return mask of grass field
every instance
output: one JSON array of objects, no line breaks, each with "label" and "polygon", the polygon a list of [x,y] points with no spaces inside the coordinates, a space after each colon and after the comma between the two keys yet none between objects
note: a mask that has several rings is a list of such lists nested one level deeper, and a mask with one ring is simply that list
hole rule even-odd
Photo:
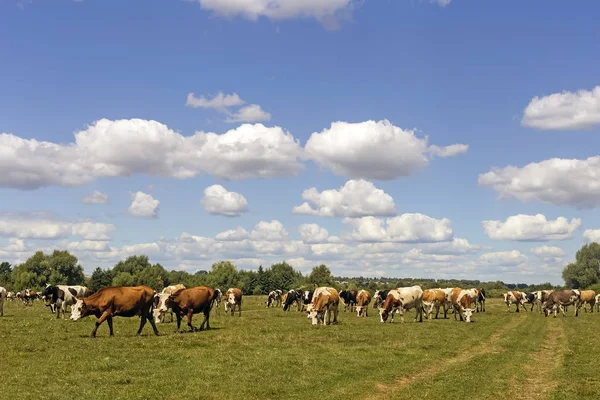
[{"label": "grass field", "polygon": [[[264,297],[245,297],[242,318],[212,313],[211,331],[174,335],[175,323],[157,324],[161,335],[155,338],[148,323],[141,337],[136,337],[139,318],[115,318],[115,337],[109,337],[106,323],[101,326],[96,339],[88,338],[96,317],[88,317],[80,321],[58,320],[39,301],[31,308],[17,302],[5,302],[5,317],[0,318],[0,398],[87,399],[382,399],[457,399],[469,395],[479,399],[600,399],[600,379],[598,364],[600,353],[600,315],[585,313],[575,318],[570,310],[567,317],[545,318],[539,313],[506,313],[505,305],[499,300],[488,301],[488,312],[474,315],[475,323],[469,324],[440,319],[416,324],[408,317],[406,323],[380,324],[376,310],[369,309],[370,317],[360,319],[354,314],[341,312],[339,325],[312,327],[305,313],[264,308]],[[196,316],[193,325],[198,326],[202,317]]]}]

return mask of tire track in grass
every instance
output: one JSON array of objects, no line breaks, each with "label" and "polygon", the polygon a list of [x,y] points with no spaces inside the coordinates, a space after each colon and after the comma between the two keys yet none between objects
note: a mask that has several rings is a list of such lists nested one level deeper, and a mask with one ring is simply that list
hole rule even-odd
[{"label": "tire track in grass", "polygon": [[525,378],[522,380],[514,380],[509,391],[510,395],[508,398],[524,398],[532,400],[548,398],[551,392],[558,386],[559,381],[553,378],[553,372],[560,368],[564,358],[566,350],[565,346],[566,338],[562,321],[558,321],[554,320],[547,324],[547,334],[544,340],[535,353],[531,355],[530,361],[524,366],[523,371]]},{"label": "tire track in grass", "polygon": [[526,319],[520,318],[515,318],[491,335],[487,340],[472,347],[468,347],[464,352],[454,357],[442,360],[433,366],[429,366],[413,376],[398,378],[390,384],[377,383],[377,390],[373,393],[361,398],[367,400],[381,400],[381,398],[393,398],[394,393],[403,389],[418,381],[431,378],[450,369],[455,365],[461,364],[481,355],[498,353],[502,351],[496,344],[506,333],[519,327]]}]

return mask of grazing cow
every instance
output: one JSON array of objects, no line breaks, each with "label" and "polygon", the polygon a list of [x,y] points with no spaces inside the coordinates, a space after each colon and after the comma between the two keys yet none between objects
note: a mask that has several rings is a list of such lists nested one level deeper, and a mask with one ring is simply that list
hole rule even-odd
[{"label": "grazing cow", "polygon": [[114,336],[113,329],[113,316],[119,316],[126,317],[141,316],[140,325],[136,335],[140,335],[147,321],[151,323],[155,336],[159,334],[151,314],[151,310],[153,302],[154,292],[150,287],[144,286],[136,286],[132,287],[106,287],[99,290],[94,294],[88,297],[78,300],[72,307],[71,320],[76,321],[89,315],[95,315],[98,319],[89,337],[95,337],[99,326],[106,320],[108,324],[110,332],[110,336]]},{"label": "grazing cow", "polygon": [[522,304],[524,309],[526,309],[524,304],[531,304],[530,312],[531,311],[532,313],[536,303],[536,294],[535,292],[531,292],[525,293],[521,292],[522,296],[523,294],[524,300]]},{"label": "grazing cow", "polygon": [[295,290],[291,289],[293,290],[288,291],[283,307],[283,311],[288,311],[293,304],[296,303],[298,311],[301,311],[302,306],[303,302],[303,298],[304,292],[299,290]]},{"label": "grazing cow", "polygon": [[[180,332],[181,319],[187,315],[188,325],[191,331],[200,331],[204,329],[205,325],[207,330],[211,328],[209,321],[211,308],[215,305],[218,296],[218,292],[213,288],[206,286],[200,286],[188,289],[183,288],[178,290],[167,296],[165,303],[164,308],[170,308],[175,312],[177,319],[177,332]],[[197,329],[193,327],[192,320],[193,314],[204,313],[204,319],[202,323]]]},{"label": "grazing cow", "polygon": [[14,301],[17,297],[16,298],[16,293],[12,291],[11,291],[7,292],[7,294],[6,299],[12,301]]},{"label": "grazing cow", "polygon": [[344,302],[344,312],[346,312],[348,308],[351,312],[353,312],[357,302],[356,295],[357,297],[357,291],[355,290],[343,290],[339,292],[339,296]]},{"label": "grazing cow", "polygon": [[280,307],[282,303],[282,299],[283,291],[281,290],[274,290],[269,293],[266,303],[266,308],[268,308],[272,305],[275,307]]},{"label": "grazing cow", "polygon": [[3,309],[4,303],[5,300],[7,296],[7,292],[5,288],[4,287],[0,287],[0,317],[3,317],[4,315]]},{"label": "grazing cow", "polygon": [[381,290],[377,290],[374,295],[373,298],[373,307],[374,309],[378,309],[382,307],[386,299],[389,292],[389,290],[385,290],[385,291]]},{"label": "grazing cow", "polygon": [[32,305],[34,299],[38,297],[36,292],[29,289],[23,289],[25,290],[21,290],[17,295],[17,298],[21,299],[26,306]]},{"label": "grazing cow", "polygon": [[316,291],[311,290],[309,291],[303,291],[301,296],[302,302],[301,307],[302,311],[309,308],[308,307],[311,303],[314,295]]},{"label": "grazing cow", "polygon": [[78,298],[85,298],[89,292],[88,287],[76,285],[72,286],[62,285],[52,286],[48,285],[41,294],[46,298],[46,306],[50,307],[51,311],[56,313],[58,319],[62,310],[63,315],[63,319],[66,319],[66,315],[67,307],[75,304]]},{"label": "grazing cow", "polygon": [[233,316],[235,311],[236,306],[238,307],[239,317],[241,317],[242,291],[238,288],[229,288],[225,294],[224,305],[226,314],[231,308],[231,316]]},{"label": "grazing cow", "polygon": [[318,325],[319,320],[323,320],[323,325],[331,324],[331,316],[333,313],[333,323],[337,323],[338,309],[340,298],[336,289],[329,287],[320,287],[315,290],[310,304],[307,308],[308,312],[307,318],[312,319],[312,325]]},{"label": "grazing cow", "polygon": [[472,322],[471,319],[472,315],[475,310],[472,306],[473,302],[473,299],[470,294],[469,290],[465,290],[460,288],[454,288],[451,296],[452,300],[452,304],[454,309],[454,317],[456,321],[456,314],[458,313],[461,321],[468,323]]},{"label": "grazing cow", "polygon": [[423,291],[422,304],[423,302],[423,310],[425,313],[427,319],[431,319],[431,315],[435,307],[436,310],[436,319],[438,319],[439,312],[440,308],[444,306],[446,302],[446,296],[444,292],[440,289],[431,289]]},{"label": "grazing cow", "polygon": [[537,308],[541,314],[543,312],[542,311],[545,307],[545,303],[547,302],[549,295],[554,291],[552,290],[544,290],[540,291],[536,291],[536,310]]},{"label": "grazing cow", "polygon": [[525,293],[516,291],[509,291],[502,296],[504,296],[504,300],[507,306],[507,312],[510,312],[510,307],[513,303],[516,304],[516,313],[520,312],[519,305],[526,311],[525,305],[524,304],[526,300]]},{"label": "grazing cow", "polygon": [[575,311],[575,315],[577,318],[580,305],[581,294],[579,290],[558,290],[560,291],[555,291],[550,294],[545,304],[544,311],[545,316],[547,317],[553,312],[555,317],[557,316],[557,312],[560,308],[560,310],[565,317],[565,307],[569,305],[574,305]]},{"label": "grazing cow", "polygon": [[590,312],[593,312],[594,306],[596,302],[596,295],[595,291],[591,290],[582,290],[584,291],[580,291],[580,298],[581,304],[585,312],[587,312],[586,304],[590,306]]},{"label": "grazing cow", "polygon": [[368,306],[371,301],[372,298],[370,292],[366,290],[360,290],[357,295],[357,304],[356,308],[357,316],[361,317],[364,311],[365,318],[367,315],[368,317]]},{"label": "grazing cow", "polygon": [[420,286],[413,286],[390,290],[383,305],[379,310],[381,323],[386,322],[390,313],[392,314],[391,322],[394,322],[394,311],[400,314],[401,322],[402,324],[404,321],[404,312],[409,310],[415,307],[416,312],[415,317],[415,321],[423,322],[423,311],[422,307],[423,291]]},{"label": "grazing cow", "polygon": [[[183,284],[178,284],[165,287],[161,293],[154,294],[153,305],[153,314],[155,323],[160,323],[164,322],[165,313],[170,309],[166,306],[165,302],[170,295],[182,289],[187,289]],[[170,314],[171,318],[171,322],[173,322],[173,311],[171,310]]]}]

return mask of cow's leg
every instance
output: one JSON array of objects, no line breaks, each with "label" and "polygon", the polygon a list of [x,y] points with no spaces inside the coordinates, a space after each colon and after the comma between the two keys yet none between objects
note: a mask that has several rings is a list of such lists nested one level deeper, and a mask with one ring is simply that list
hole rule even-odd
[{"label": "cow's leg", "polygon": [[180,332],[180,327],[182,319],[182,316],[180,311],[179,310],[176,314],[177,324],[177,328],[175,332]]},{"label": "cow's leg", "polygon": [[238,305],[238,314],[240,318],[241,316],[241,311],[242,313],[241,306],[242,302],[240,301]]},{"label": "cow's leg", "polygon": [[191,332],[194,332],[195,330],[192,324],[193,312],[192,308],[191,310],[190,308],[187,313],[187,317],[188,323],[187,321],[188,327],[189,327]]},{"label": "cow's leg", "polygon": [[106,320],[109,327],[110,335],[111,337],[114,336],[113,327],[113,321],[112,316],[108,316]]},{"label": "cow's leg", "polygon": [[140,335],[146,323],[146,316],[143,312],[140,316],[140,325],[138,330],[136,334],[138,336]]},{"label": "cow's leg", "polygon": [[325,309],[323,317],[323,325],[327,325],[330,324],[331,320],[331,313],[328,306],[324,308]]},{"label": "cow's leg", "polygon": [[147,311],[146,316],[146,318],[151,325],[153,329],[154,334],[159,337],[159,333],[157,328],[153,317],[151,313],[151,308]]},{"label": "cow's leg", "polygon": [[108,310],[104,312],[98,319],[95,324],[95,326],[90,335],[90,337],[95,338],[96,336],[97,331],[99,327],[106,319],[110,317],[110,311]]},{"label": "cow's leg", "polygon": [[210,313],[210,309],[204,311],[204,320],[200,326],[200,328],[198,329],[203,330],[205,327],[205,323],[206,325],[206,330],[210,329],[209,321]]},{"label": "cow's leg", "polygon": [[575,311],[575,313],[574,314],[576,318],[578,316],[579,308],[581,307],[581,303],[577,303],[574,305]]}]

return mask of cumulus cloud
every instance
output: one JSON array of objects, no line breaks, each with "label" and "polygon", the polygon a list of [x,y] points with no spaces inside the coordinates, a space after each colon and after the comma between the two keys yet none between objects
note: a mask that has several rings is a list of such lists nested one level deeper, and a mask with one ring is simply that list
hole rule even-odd
[{"label": "cumulus cloud", "polygon": [[223,241],[239,241],[250,238],[248,231],[241,227],[237,227],[236,229],[228,230],[220,233],[216,235],[216,239]]},{"label": "cumulus cloud", "polygon": [[531,248],[531,253],[539,257],[544,258],[552,258],[561,257],[567,254],[560,247],[543,245],[537,247]]},{"label": "cumulus cloud", "polygon": [[122,177],[138,174],[185,179],[204,174],[211,174],[224,179],[234,179],[265,178],[294,175],[303,167],[298,160],[302,150],[291,134],[278,127],[266,127],[261,124],[244,124],[223,134],[196,132],[193,136],[185,137],[156,121],[136,119],[114,121],[102,119],[75,134],[75,142],[67,145],[25,139],[9,134],[0,134],[0,187],[31,189],[52,185],[67,186],[80,186],[100,177]]},{"label": "cumulus cloud", "polygon": [[327,242],[329,238],[329,234],[327,230],[323,228],[316,224],[301,224],[298,229],[303,242],[311,244],[319,243],[323,243]]},{"label": "cumulus cloud", "polygon": [[[403,176],[407,176],[413,172],[428,165],[428,155],[430,151],[427,138],[418,138],[413,130],[404,130],[392,124],[387,120],[377,121],[370,120],[358,123],[338,122],[332,123],[330,128],[318,133],[313,133],[307,142],[305,148],[306,156],[321,166],[331,169],[334,174],[353,179],[364,178],[362,179],[390,180]],[[457,154],[455,149],[446,151],[448,156],[453,152]]]},{"label": "cumulus cloud", "polygon": [[129,215],[141,218],[157,218],[158,216],[160,201],[153,198],[152,195],[139,191],[131,194],[132,202],[128,210]]},{"label": "cumulus cloud", "polygon": [[420,247],[423,253],[459,255],[464,254],[468,254],[475,253],[481,250],[483,248],[478,245],[472,244],[466,239],[462,238],[455,238],[450,241],[446,242],[430,243],[425,244]]},{"label": "cumulus cloud", "polygon": [[87,205],[94,204],[107,204],[109,199],[109,196],[105,193],[96,190],[82,198],[82,203]]},{"label": "cumulus cloud", "polygon": [[373,217],[366,217],[354,219],[347,218],[343,221],[355,229],[350,233],[346,233],[341,237],[361,242],[439,242],[452,240],[453,233],[449,219],[435,219],[425,215],[416,213],[417,214],[405,214],[385,220]]},{"label": "cumulus cloud", "polygon": [[467,152],[470,146],[463,144],[455,144],[443,147],[432,145],[428,148],[430,153],[438,156],[443,158],[448,157],[452,157]]},{"label": "cumulus cloud", "polygon": [[596,86],[591,91],[585,90],[580,90],[576,92],[571,92],[565,91],[542,97],[534,97],[525,108],[523,118],[521,122],[523,126],[531,127],[544,130],[578,130],[591,128],[600,124],[600,86]]},{"label": "cumulus cloud", "polygon": [[43,214],[29,213],[31,214],[0,214],[0,236],[17,238],[18,239],[43,239],[45,240],[67,238],[73,236],[81,237],[86,240],[109,240],[111,232],[115,229],[114,225],[102,223],[86,221],[76,221],[74,222],[54,219],[47,215]]},{"label": "cumulus cloud", "polygon": [[295,214],[309,214],[327,217],[351,217],[374,216],[389,216],[396,215],[396,210],[393,198],[382,190],[375,187],[373,183],[363,180],[351,180],[339,189],[324,190],[320,192],[314,187],[306,190],[302,193],[302,197],[305,201],[302,205],[294,207],[292,211]]},{"label": "cumulus cloud", "polygon": [[581,220],[577,218],[573,218],[570,222],[567,218],[559,217],[555,220],[548,221],[545,216],[541,214],[533,215],[527,215],[519,214],[508,218],[505,222],[495,220],[481,221],[486,234],[490,239],[499,240],[534,241],[565,240],[571,238],[575,232],[581,225]]},{"label": "cumulus cloud", "polygon": [[238,93],[228,94],[223,94],[223,92],[219,92],[212,98],[208,98],[203,95],[197,98],[194,93],[188,93],[187,97],[186,106],[194,108],[203,108],[214,109],[223,112],[230,107],[242,105],[246,102],[239,97]]},{"label": "cumulus cloud", "polygon": [[250,238],[254,240],[273,241],[279,241],[287,239],[288,235],[287,230],[283,227],[282,223],[276,220],[272,220],[271,222],[263,221],[259,222],[255,227],[251,233]]},{"label": "cumulus cloud", "polygon": [[514,266],[522,264],[528,261],[528,257],[517,250],[510,251],[506,251],[486,253],[479,256],[478,261],[485,265],[496,266]]},{"label": "cumulus cloud", "polygon": [[479,175],[479,185],[491,187],[496,190],[500,198],[513,198],[525,202],[535,200],[560,206],[568,205],[579,209],[586,208],[594,208],[600,205],[600,182],[597,178],[600,174],[600,155],[582,160],[578,159],[563,159],[555,158],[529,164],[523,167],[510,166],[503,168],[494,168],[489,172]]},{"label": "cumulus cloud", "polygon": [[205,210],[211,214],[218,215],[228,216],[230,217],[239,216],[248,211],[248,204],[246,198],[242,195],[238,193],[229,191],[220,185],[213,185],[206,188],[204,192],[205,197],[200,201]]},{"label": "cumulus cloud", "polygon": [[600,229],[595,229],[597,230],[591,229],[586,229],[583,234],[583,237],[586,242],[595,242],[600,243]]},{"label": "cumulus cloud", "polygon": [[255,104],[251,104],[241,108],[235,113],[231,114],[227,117],[226,122],[232,123],[241,122],[250,122],[269,121],[271,118],[271,114],[263,110],[260,105]]}]

